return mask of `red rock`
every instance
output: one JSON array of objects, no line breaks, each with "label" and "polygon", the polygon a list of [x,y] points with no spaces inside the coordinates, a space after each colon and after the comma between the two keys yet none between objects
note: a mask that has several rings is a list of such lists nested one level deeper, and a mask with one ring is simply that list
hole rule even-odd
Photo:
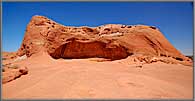
[{"label": "red rock", "polygon": [[2,83],[4,84],[11,81],[16,79],[22,76],[23,75],[24,75],[28,74],[28,70],[27,67],[21,67],[23,66],[16,68],[12,68],[9,66],[5,66],[3,67],[7,69],[3,72],[2,73],[3,77],[2,75]]},{"label": "red rock", "polygon": [[24,75],[28,74],[28,70],[27,67],[21,67],[20,69],[19,67],[19,72],[23,75]]},{"label": "red rock", "polygon": [[[25,35],[21,46],[17,52],[17,56],[27,55],[25,56],[29,57],[39,52],[44,51],[46,52],[55,59],[60,58],[81,58],[100,57],[107,58],[113,60],[127,58],[125,57],[136,55],[134,56],[141,55],[150,58],[155,57],[162,57],[173,58],[179,62],[190,64],[192,64],[192,60],[186,57],[175,48],[170,43],[164,36],[159,29],[153,26],[139,25],[134,26],[115,24],[110,24],[97,27],[70,27],[61,25],[45,17],[41,16],[33,16],[26,29]],[[149,63],[149,59],[143,60]],[[142,60],[144,59],[137,59]]]}]

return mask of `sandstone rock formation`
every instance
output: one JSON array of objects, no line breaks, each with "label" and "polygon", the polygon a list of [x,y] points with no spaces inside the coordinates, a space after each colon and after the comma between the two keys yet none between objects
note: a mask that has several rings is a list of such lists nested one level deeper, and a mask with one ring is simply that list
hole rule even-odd
[{"label": "sandstone rock formation", "polygon": [[[148,57],[146,58],[138,58],[139,61],[144,61],[151,64],[153,57],[160,58],[158,57],[170,58],[175,60],[179,63],[186,64],[192,64],[192,60],[180,53],[177,49],[172,46],[169,42],[163,35],[158,28],[151,26],[141,25],[129,26],[131,25],[110,24],[104,25],[97,27],[85,27],[87,26],[78,27],[64,26],[57,23],[45,17],[41,16],[33,16],[31,20],[26,29],[25,35],[21,46],[17,52],[17,55],[20,56],[27,55],[25,56],[30,57],[35,54],[39,52],[46,52],[52,57],[56,59],[61,58],[85,58],[98,57],[110,59],[112,60],[123,59],[127,57],[135,56]],[[154,61],[163,60],[161,59],[157,59]]]},{"label": "sandstone rock formation", "polygon": [[28,70],[27,67],[20,67],[15,65],[11,66],[13,65],[4,65],[3,68],[2,76],[3,74],[2,79],[2,83],[4,84],[13,80],[20,77],[21,75],[25,75],[28,74]]}]

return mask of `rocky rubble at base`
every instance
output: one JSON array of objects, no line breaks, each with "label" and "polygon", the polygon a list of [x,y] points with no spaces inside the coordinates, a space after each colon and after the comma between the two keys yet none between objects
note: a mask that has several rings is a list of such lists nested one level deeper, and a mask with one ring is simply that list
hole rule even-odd
[{"label": "rocky rubble at base", "polygon": [[2,83],[4,84],[11,81],[16,79],[23,75],[24,75],[28,74],[28,70],[27,67],[21,66],[10,64],[8,65],[4,65],[2,69],[2,76],[3,74],[2,79]]},{"label": "rocky rubble at base", "polygon": [[190,62],[181,61],[174,59],[176,58],[168,57],[162,57],[158,56],[154,57],[156,56],[153,57],[140,55],[136,56],[134,55],[129,57],[125,60],[124,61],[128,63],[126,64],[135,64],[139,65],[148,64],[159,62],[162,62],[168,64],[180,64],[188,66],[192,66],[192,63]]},{"label": "rocky rubble at base", "polygon": [[26,66],[22,66],[15,63],[19,62],[24,61],[27,59],[26,55],[20,56],[17,55],[16,52],[2,52],[2,69],[1,67],[2,71],[2,83],[4,84],[14,80],[22,76],[23,75],[29,74],[28,73],[28,68]]}]

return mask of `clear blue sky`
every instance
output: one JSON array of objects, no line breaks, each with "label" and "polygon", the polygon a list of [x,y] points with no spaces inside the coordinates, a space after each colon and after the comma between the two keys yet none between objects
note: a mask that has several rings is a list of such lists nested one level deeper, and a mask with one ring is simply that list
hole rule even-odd
[{"label": "clear blue sky", "polygon": [[155,2],[157,3],[151,2],[25,2],[3,2],[3,13],[2,18],[3,22],[2,31],[2,39],[3,51],[16,51],[20,46],[22,42],[26,27],[28,23],[33,15],[42,15],[47,17],[55,21],[64,25],[71,26],[98,26],[104,24],[125,24],[132,25],[139,24],[150,25],[158,27],[168,40],[179,50],[186,55],[189,55],[193,53],[193,3],[189,2]]}]

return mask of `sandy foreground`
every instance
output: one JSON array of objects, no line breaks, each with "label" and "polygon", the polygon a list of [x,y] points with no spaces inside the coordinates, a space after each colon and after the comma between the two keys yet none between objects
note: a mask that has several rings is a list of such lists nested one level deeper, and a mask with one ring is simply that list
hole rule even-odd
[{"label": "sandy foreground", "polygon": [[110,98],[115,99],[122,99],[120,98],[129,99],[135,99],[143,98],[156,99],[164,98],[173,99],[178,99],[183,98],[192,99],[193,95],[193,68],[189,66],[185,66],[177,64],[167,64],[159,62],[150,64],[146,64],[141,68],[137,67],[134,65],[130,65],[124,60],[98,62],[96,61],[100,59],[93,58],[89,59],[61,59],[55,60],[50,57],[46,55],[40,55],[18,62],[17,64],[28,67],[29,71],[28,75],[24,75],[17,79],[2,85],[2,95],[3,99],[42,99],[58,99],[89,98],[106,99]]}]

